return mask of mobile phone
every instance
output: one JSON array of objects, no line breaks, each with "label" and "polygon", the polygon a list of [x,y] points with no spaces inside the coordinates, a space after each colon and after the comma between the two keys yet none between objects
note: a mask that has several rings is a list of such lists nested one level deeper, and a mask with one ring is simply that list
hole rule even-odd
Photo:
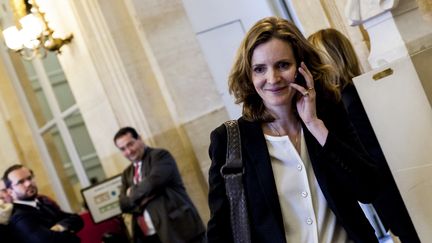
[{"label": "mobile phone", "polygon": [[299,72],[298,71],[295,79],[295,83],[301,85],[302,87],[306,87],[306,82],[303,75]]}]

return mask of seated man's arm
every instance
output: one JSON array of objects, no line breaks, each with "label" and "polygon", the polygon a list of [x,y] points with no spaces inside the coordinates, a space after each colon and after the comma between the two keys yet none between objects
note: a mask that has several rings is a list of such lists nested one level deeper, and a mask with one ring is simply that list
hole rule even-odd
[{"label": "seated man's arm", "polygon": [[40,202],[41,201],[53,210],[55,210],[58,215],[58,217],[61,220],[57,222],[57,224],[51,227],[51,230],[58,231],[60,232],[63,231],[77,232],[82,229],[84,225],[83,221],[79,215],[62,211],[58,204],[55,201],[48,197],[43,195],[39,197]]},{"label": "seated man's arm", "polygon": [[[59,225],[63,227],[65,231],[76,232],[77,232],[82,229],[84,225],[83,222],[82,218],[79,216],[80,215],[63,212],[63,219],[59,221],[56,225]],[[56,227],[52,230],[57,230],[55,229],[61,230],[61,228]]]},{"label": "seated man's arm", "polygon": [[15,237],[19,239],[24,242],[41,243],[51,242],[72,243],[77,243],[81,241],[75,234],[68,231],[59,232],[51,230],[50,228],[46,227],[39,222],[36,221],[32,214],[22,214],[13,216],[9,225],[14,232]]}]

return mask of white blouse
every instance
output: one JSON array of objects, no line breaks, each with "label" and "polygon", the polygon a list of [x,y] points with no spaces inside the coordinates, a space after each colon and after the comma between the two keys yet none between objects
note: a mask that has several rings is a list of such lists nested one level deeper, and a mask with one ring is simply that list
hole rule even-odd
[{"label": "white blouse", "polygon": [[288,136],[283,136],[277,137],[264,134],[271,159],[272,168],[274,175],[284,222],[285,234],[287,242],[316,243],[338,243],[353,242],[348,239],[347,233],[344,228],[337,223],[336,217],[329,207],[316,179],[310,160],[302,131],[301,134],[301,156],[295,149]]}]

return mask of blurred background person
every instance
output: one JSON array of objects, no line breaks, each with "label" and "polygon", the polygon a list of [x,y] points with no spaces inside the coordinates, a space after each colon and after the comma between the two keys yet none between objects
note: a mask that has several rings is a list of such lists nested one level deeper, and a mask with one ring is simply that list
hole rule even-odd
[{"label": "blurred background person", "polygon": [[113,139],[116,146],[131,163],[122,173],[122,186],[120,192],[120,206],[123,213],[129,213],[133,215],[132,226],[133,241],[136,243],[146,242],[151,243],[199,243],[205,242],[205,227],[192,201],[187,193],[175,160],[171,154],[165,149],[153,148],[146,145],[141,137],[133,127],[122,127],[115,135]]},{"label": "blurred background person", "polygon": [[9,194],[5,185],[4,181],[0,179],[0,235],[3,243],[4,242],[13,242],[12,238],[12,234],[10,234],[10,230],[8,228],[9,219],[13,209],[12,198],[10,194]]},{"label": "blurred background person", "polygon": [[361,75],[362,71],[355,51],[348,38],[335,29],[330,28],[317,31],[308,37],[308,40],[317,48],[323,52],[322,59],[328,64],[332,65],[337,71],[339,78],[334,80],[330,80],[332,84],[337,86],[338,90],[341,94],[342,101],[348,113],[349,118],[357,132],[363,145],[369,154],[375,161],[383,181],[382,192],[374,202],[373,200],[373,205],[386,230],[389,230],[403,242],[415,243],[420,241],[390,170],[370,122],[352,80],[355,77]]},{"label": "blurred background person", "polygon": [[75,233],[83,227],[83,223],[80,217],[76,214],[69,213],[62,211],[58,205],[54,201],[47,197],[39,194],[33,172],[28,168],[19,164],[10,166],[4,173],[3,178],[8,191],[12,195],[14,208],[8,226],[17,242],[40,243],[54,242],[65,243],[70,243],[81,242]]},{"label": "blurred background person", "polygon": [[1,200],[5,203],[11,203],[13,202],[13,198],[12,197],[8,191],[6,187],[5,183],[1,178],[0,180],[0,200]]}]

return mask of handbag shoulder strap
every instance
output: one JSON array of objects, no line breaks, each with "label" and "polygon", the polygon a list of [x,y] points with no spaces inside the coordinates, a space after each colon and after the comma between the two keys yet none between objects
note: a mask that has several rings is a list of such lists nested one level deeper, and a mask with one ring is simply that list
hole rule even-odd
[{"label": "handbag shoulder strap", "polygon": [[240,133],[237,120],[230,120],[223,123],[226,127],[227,131],[227,144],[226,163],[222,168],[222,170],[227,170],[225,171],[232,172],[238,170],[242,170],[243,168],[242,158],[241,147]]},{"label": "handbag shoulder strap", "polygon": [[230,204],[230,216],[234,242],[239,243],[247,243],[251,242],[248,214],[242,178],[244,172],[241,149],[241,144],[240,133],[237,120],[231,120],[224,123],[227,130],[227,143],[226,162],[221,169],[221,175],[224,177],[227,197]]}]

